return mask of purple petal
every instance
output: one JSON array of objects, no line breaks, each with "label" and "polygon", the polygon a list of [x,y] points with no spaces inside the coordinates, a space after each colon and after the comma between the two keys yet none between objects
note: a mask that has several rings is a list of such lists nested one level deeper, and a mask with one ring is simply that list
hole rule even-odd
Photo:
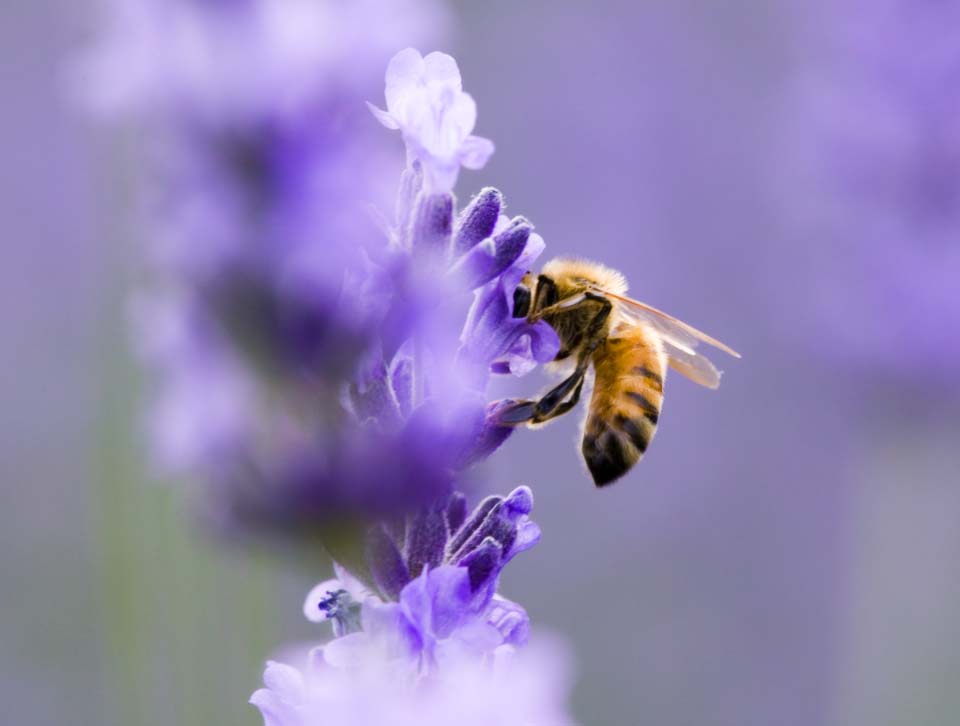
[{"label": "purple petal", "polygon": [[264,726],[287,726],[300,723],[300,709],[304,696],[304,677],[293,667],[285,664],[269,661],[264,674],[265,688],[259,689],[252,694],[249,702],[260,710],[264,720]]},{"label": "purple petal", "polygon": [[[425,648],[424,632],[410,619],[402,606],[397,603],[383,603],[370,600],[364,603],[362,613],[363,633],[382,642],[386,643],[392,655],[403,657],[415,656]],[[340,638],[327,645],[327,650],[332,645],[346,639]]]},{"label": "purple petal", "polygon": [[538,525],[528,517],[534,505],[532,490],[526,486],[520,486],[513,490],[504,501],[502,511],[506,517],[516,525],[517,533],[511,547],[507,548],[504,553],[504,564],[510,560],[519,553],[531,548],[538,542],[541,536],[541,531]]},{"label": "purple petal", "polygon": [[501,360],[496,361],[491,366],[491,371],[498,372],[504,371],[519,377],[527,374],[540,364],[554,360],[560,348],[559,338],[555,330],[545,321],[539,321],[532,326],[521,320],[510,329],[513,334],[512,341],[500,355],[505,357]]},{"label": "purple petal", "polygon": [[505,643],[517,646],[524,646],[529,638],[530,629],[529,618],[523,607],[496,594],[490,602],[487,613],[487,621],[499,631]]},{"label": "purple petal", "polygon": [[401,605],[410,620],[418,624],[436,638],[444,638],[449,636],[451,632],[474,614],[470,609],[471,594],[468,571],[464,568],[443,565],[424,573],[401,593]]},{"label": "purple petal", "polygon": [[460,147],[460,161],[463,166],[468,169],[475,170],[483,168],[495,149],[494,143],[489,139],[471,135],[464,140]]},{"label": "purple petal", "polygon": [[319,652],[313,655],[315,661],[319,661],[325,666],[332,666],[336,668],[348,668],[362,666],[369,653],[371,639],[369,632],[359,631],[333,640],[324,646]]},{"label": "purple petal", "polygon": [[504,509],[512,516],[517,516],[529,514],[532,511],[534,502],[532,490],[527,486],[523,485],[515,488],[506,498],[503,503]]},{"label": "purple petal", "polygon": [[295,702],[303,697],[304,681],[302,674],[295,668],[289,665],[269,660],[263,678],[265,686],[284,700]]}]

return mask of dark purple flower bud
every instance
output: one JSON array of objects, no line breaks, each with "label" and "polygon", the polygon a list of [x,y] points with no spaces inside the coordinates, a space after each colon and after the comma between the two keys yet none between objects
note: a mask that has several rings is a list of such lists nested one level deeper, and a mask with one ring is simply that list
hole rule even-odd
[{"label": "dark purple flower bud", "polygon": [[522,217],[516,217],[509,226],[494,237],[485,240],[475,246],[461,258],[453,268],[455,274],[461,275],[464,286],[473,289],[482,286],[507,270],[521,255],[533,230],[532,225]]},{"label": "dark purple flower bud", "polygon": [[488,537],[460,563],[468,568],[471,593],[475,593],[490,582],[499,572],[504,548],[492,537]]},{"label": "dark purple flower bud", "polygon": [[411,579],[407,566],[399,550],[393,540],[380,525],[371,528],[367,541],[367,559],[374,582],[383,595],[388,599],[396,600],[404,587]]},{"label": "dark purple flower bud", "polygon": [[533,497],[531,489],[526,486],[520,486],[513,490],[503,502],[503,507],[506,511],[511,519],[519,518],[520,516],[529,514],[533,508]]},{"label": "dark purple flower bud", "polygon": [[410,243],[413,250],[445,254],[448,250],[452,234],[452,228],[454,204],[454,197],[452,193],[447,193],[428,195],[419,195],[410,221],[409,232]]},{"label": "dark purple flower bud", "polygon": [[506,514],[502,500],[492,507],[479,525],[463,542],[458,548],[451,551],[448,557],[448,561],[454,564],[461,564],[473,551],[477,549],[486,538],[491,537],[500,544],[505,554],[509,552],[517,536],[517,526]]},{"label": "dark purple flower bud", "polygon": [[456,258],[463,254],[485,239],[492,235],[499,216],[502,205],[502,195],[496,188],[488,187],[481,190],[463,211],[458,218],[453,243],[452,256]]},{"label": "dark purple flower bud", "polygon": [[447,561],[453,561],[455,556],[460,552],[467,541],[483,524],[490,512],[502,502],[503,498],[498,496],[490,496],[480,502],[460,529],[454,533],[447,549]]},{"label": "dark purple flower bud", "polygon": [[443,508],[434,506],[423,510],[413,516],[407,528],[405,550],[408,569],[412,578],[418,577],[425,566],[436,567],[443,561],[446,543],[449,536],[446,513]]}]

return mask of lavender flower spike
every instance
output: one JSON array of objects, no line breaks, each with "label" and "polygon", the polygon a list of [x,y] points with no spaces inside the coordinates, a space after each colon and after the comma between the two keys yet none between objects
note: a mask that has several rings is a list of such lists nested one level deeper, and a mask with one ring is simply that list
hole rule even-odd
[{"label": "lavender flower spike", "polygon": [[[534,502],[528,487],[518,487],[506,497],[488,497],[468,515],[462,495],[454,494],[444,504],[428,508],[404,521],[377,527],[370,533],[374,546],[370,566],[379,596],[337,565],[337,579],[319,584],[307,597],[303,610],[310,621],[333,621],[335,640],[314,649],[301,668],[270,661],[264,675],[265,688],[256,691],[250,701],[262,711],[266,726],[310,726],[335,722],[358,724],[484,724],[497,722],[551,725],[570,723],[563,707],[566,675],[554,665],[565,661],[562,653],[538,639],[529,647],[530,621],[522,607],[496,593],[498,572],[514,556],[537,543],[540,529],[528,518]],[[546,646],[556,662],[540,660]],[[398,592],[396,573],[408,573]]]},{"label": "lavender flower spike", "polygon": [[375,117],[388,129],[401,129],[410,160],[418,160],[423,164],[425,193],[433,194],[452,191],[461,165],[469,169],[481,169],[494,151],[493,141],[471,135],[477,116],[476,103],[470,95],[462,91],[461,77],[456,61],[451,56],[438,52],[429,53],[425,58],[416,49],[408,48],[393,56],[386,73],[386,112],[368,103]]}]

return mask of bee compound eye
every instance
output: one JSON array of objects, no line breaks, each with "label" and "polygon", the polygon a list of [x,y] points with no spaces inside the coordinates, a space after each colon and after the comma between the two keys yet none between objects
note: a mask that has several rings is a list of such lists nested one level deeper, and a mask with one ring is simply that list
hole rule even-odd
[{"label": "bee compound eye", "polygon": [[522,318],[528,316],[531,300],[531,294],[529,288],[521,284],[514,290],[513,301],[513,318]]}]

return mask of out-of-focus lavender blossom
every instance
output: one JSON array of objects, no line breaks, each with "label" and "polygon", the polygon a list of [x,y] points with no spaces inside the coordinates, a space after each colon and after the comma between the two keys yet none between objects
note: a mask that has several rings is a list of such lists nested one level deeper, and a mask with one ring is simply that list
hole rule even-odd
[{"label": "out-of-focus lavender blossom", "polygon": [[250,701],[261,710],[265,726],[323,726],[334,723],[361,726],[451,726],[487,726],[493,723],[528,726],[569,726],[574,723],[567,710],[570,671],[567,652],[559,642],[538,637],[520,651],[505,645],[486,661],[459,659],[449,662],[441,675],[420,679],[398,663],[381,657],[390,647],[388,643],[373,642],[350,663],[338,662],[320,649],[312,652],[306,665],[299,668],[281,662],[269,662],[263,676],[265,687],[255,692]]},{"label": "out-of-focus lavender blossom", "polygon": [[[408,152],[391,218],[370,209],[384,209],[399,172],[364,104],[386,62],[385,50],[408,31],[425,38],[437,13],[428,2],[321,2],[261,0],[240,3],[140,0],[118,6],[114,31],[85,66],[93,102],[103,109],[132,115],[141,122],[150,173],[146,219],[155,282],[134,306],[137,346],[156,374],[151,436],[163,464],[205,480],[209,514],[229,525],[240,522],[291,532],[332,521],[400,514],[449,495],[455,477],[501,444],[511,430],[495,425],[484,391],[491,370],[521,374],[554,356],[558,345],[552,328],[512,318],[512,288],[544,245],[527,219],[504,216],[501,192],[485,188],[459,215],[451,188],[461,164],[478,169],[492,152],[492,144],[471,136],[477,107],[463,90],[455,60],[443,54],[402,50],[389,62],[386,88],[390,120],[403,130]],[[371,33],[365,19],[376,16],[375,28],[395,28],[398,35]]]},{"label": "out-of-focus lavender blossom", "polygon": [[[488,497],[468,516],[465,497],[454,495],[442,506],[425,509],[401,526],[377,526],[369,535],[368,560],[376,594],[351,573],[337,565],[337,579],[321,583],[308,594],[303,611],[311,621],[332,621],[336,639],[311,651],[302,670],[282,663],[269,662],[264,676],[265,688],[257,691],[250,701],[260,709],[268,726],[306,726],[343,716],[348,723],[485,723],[568,724],[564,706],[567,677],[563,660],[543,661],[544,645],[528,649],[529,621],[523,608],[496,593],[498,573],[512,557],[534,545],[539,538],[539,528],[528,518],[533,504],[530,489],[519,487],[506,497]],[[553,660],[558,656],[554,645],[550,651]]]},{"label": "out-of-focus lavender blossom", "polygon": [[917,385],[956,390],[954,379],[960,360],[960,295],[956,294],[960,271],[960,96],[955,92],[960,75],[960,3],[846,0],[803,7],[803,15],[809,19],[807,52],[798,59],[802,69],[797,95],[788,110],[793,161],[783,170],[795,185],[784,193],[797,235],[798,273],[808,291],[811,326],[806,335],[824,355],[875,375],[895,375]]}]

